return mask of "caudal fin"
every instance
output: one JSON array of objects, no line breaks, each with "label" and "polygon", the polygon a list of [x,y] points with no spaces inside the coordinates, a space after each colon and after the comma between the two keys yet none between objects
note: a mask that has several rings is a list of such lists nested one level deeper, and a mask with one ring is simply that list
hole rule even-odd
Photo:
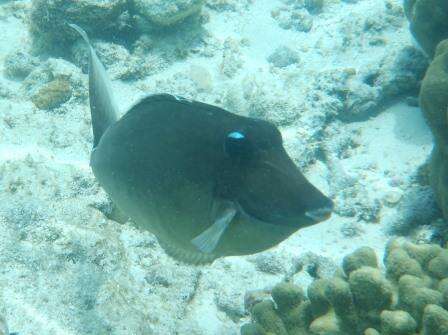
[{"label": "caudal fin", "polygon": [[118,109],[113,96],[111,88],[111,83],[104,67],[97,56],[93,48],[85,31],[75,24],[69,24],[69,26],[79,33],[89,47],[89,95],[94,143],[93,147],[95,148],[98,144],[102,136],[109,126],[115,123],[118,118]]}]

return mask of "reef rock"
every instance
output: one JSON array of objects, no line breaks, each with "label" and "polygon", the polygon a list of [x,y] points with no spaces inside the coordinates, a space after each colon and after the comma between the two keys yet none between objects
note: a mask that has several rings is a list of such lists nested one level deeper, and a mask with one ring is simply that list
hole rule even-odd
[{"label": "reef rock", "polygon": [[134,0],[137,11],[145,18],[156,25],[163,26],[171,26],[179,22],[192,15],[199,13],[202,7],[204,1],[202,0]]},{"label": "reef rock", "polygon": [[123,21],[127,19],[128,7],[128,1],[124,0],[85,0],[75,1],[55,0],[33,0],[30,16],[30,31],[33,39],[34,47],[38,50],[50,51],[54,49],[75,41],[78,37],[67,24],[66,22],[75,23],[83,27],[91,37],[102,33],[109,34],[127,26]]}]

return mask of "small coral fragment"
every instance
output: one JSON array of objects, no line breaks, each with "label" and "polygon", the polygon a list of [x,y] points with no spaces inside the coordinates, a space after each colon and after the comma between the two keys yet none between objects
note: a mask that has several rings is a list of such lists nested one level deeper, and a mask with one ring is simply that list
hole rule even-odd
[{"label": "small coral fragment", "polygon": [[56,108],[66,102],[71,98],[72,94],[72,90],[69,82],[66,80],[58,78],[42,86],[31,98],[31,100],[37,108],[42,109],[48,110]]}]

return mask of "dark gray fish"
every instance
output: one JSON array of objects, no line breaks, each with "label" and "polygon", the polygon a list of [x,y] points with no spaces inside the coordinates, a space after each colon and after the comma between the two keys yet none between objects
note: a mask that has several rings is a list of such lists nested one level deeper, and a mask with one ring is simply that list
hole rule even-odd
[{"label": "dark gray fish", "polygon": [[284,150],[280,133],[274,125],[266,121],[235,115],[218,107],[165,94],[151,95],[138,102],[119,121],[106,73],[89,42],[85,32],[75,25],[71,25],[88,42],[90,53],[89,90],[94,138],[94,147],[91,157],[91,166],[97,179],[118,207],[132,219],[137,226],[153,233],[167,253],[177,259],[191,263],[206,263],[223,256],[253,254],[275,246],[299,229],[324,220],[330,216],[333,206],[332,201],[308,182]]}]

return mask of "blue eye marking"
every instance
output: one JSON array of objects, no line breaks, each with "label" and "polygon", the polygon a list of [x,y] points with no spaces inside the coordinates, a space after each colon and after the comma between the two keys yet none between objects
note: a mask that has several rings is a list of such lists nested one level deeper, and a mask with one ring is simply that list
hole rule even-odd
[{"label": "blue eye marking", "polygon": [[229,133],[227,137],[229,138],[236,139],[241,139],[245,138],[245,135],[243,133],[236,131],[234,132]]}]

